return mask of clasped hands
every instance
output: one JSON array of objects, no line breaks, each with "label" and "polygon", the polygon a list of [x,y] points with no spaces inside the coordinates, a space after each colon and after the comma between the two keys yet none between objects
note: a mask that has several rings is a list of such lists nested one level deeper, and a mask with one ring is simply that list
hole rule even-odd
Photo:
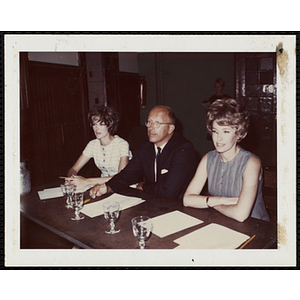
[{"label": "clasped hands", "polygon": [[111,190],[110,189],[105,183],[101,184],[97,184],[91,189],[89,193],[92,198],[98,197],[107,193]]},{"label": "clasped hands", "polygon": [[65,178],[65,181],[73,184],[78,188],[80,188],[84,187],[88,185],[87,180],[87,179],[81,176],[74,175],[70,175],[72,176]]},{"label": "clasped hands", "polygon": [[[111,188],[107,185],[104,183],[102,184],[97,184],[91,189],[89,193],[92,198],[98,197],[104,195],[104,194],[112,192]],[[136,189],[144,190],[142,188],[142,184],[145,182],[141,182],[136,186]]]}]

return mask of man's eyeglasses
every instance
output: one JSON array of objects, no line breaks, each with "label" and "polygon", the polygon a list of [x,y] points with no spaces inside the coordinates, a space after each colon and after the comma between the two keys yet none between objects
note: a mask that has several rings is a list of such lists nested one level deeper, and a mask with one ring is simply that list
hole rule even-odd
[{"label": "man's eyeglasses", "polygon": [[154,128],[158,129],[160,126],[160,125],[165,124],[169,124],[169,125],[173,123],[163,123],[156,121],[157,122],[149,121],[145,121],[145,123],[146,127],[150,127],[152,124]]}]

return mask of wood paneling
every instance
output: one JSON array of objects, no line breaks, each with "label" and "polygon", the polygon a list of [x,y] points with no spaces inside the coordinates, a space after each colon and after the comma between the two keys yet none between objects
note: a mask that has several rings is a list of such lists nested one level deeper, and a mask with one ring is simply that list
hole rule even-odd
[{"label": "wood paneling", "polygon": [[[26,53],[22,53],[20,62],[21,68],[21,99],[20,124],[21,160],[28,160],[30,165],[32,184],[34,186],[44,184],[55,179],[61,175],[66,175],[68,170],[79,156],[89,139],[89,127],[87,119],[88,109],[88,103],[85,79],[84,74],[81,67],[34,62],[28,61]],[[23,91],[28,91],[25,95]]]},{"label": "wood paneling", "polygon": [[276,133],[277,129],[276,106],[277,102],[276,79],[276,57],[275,53],[240,53],[235,56],[236,64],[236,98],[244,104],[251,113],[250,126],[247,137],[241,142],[241,146],[247,150],[256,154],[261,160],[264,171],[264,184],[263,189],[264,201],[271,220],[277,223],[277,146]]},{"label": "wood paneling", "polygon": [[118,133],[122,136],[127,139],[131,130],[135,127],[140,125],[140,89],[141,77],[137,73],[120,72],[119,75],[120,97],[121,101],[120,112],[120,123]]},{"label": "wood paneling", "polygon": [[275,53],[240,53],[235,55],[236,75],[236,99],[243,103],[247,107],[251,114],[251,118],[249,131],[247,137],[241,142],[241,146],[260,157],[263,166],[276,168],[277,164],[277,149],[276,132],[277,128],[276,123],[276,105],[277,101],[276,80],[276,57]]},{"label": "wood paneling", "polygon": [[119,127],[117,133],[117,134],[126,139],[127,139],[130,132],[133,127],[140,125],[140,83],[143,78],[136,73],[124,72],[119,72],[119,64],[118,53],[103,53],[103,59],[105,70],[106,89],[107,97],[107,105],[113,107],[119,113],[120,119]]}]

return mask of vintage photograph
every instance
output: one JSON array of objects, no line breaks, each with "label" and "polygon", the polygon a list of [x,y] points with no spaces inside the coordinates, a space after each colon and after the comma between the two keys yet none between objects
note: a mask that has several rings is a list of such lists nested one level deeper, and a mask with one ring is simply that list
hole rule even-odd
[{"label": "vintage photograph", "polygon": [[88,266],[93,267],[124,266],[292,266],[296,264],[296,44],[294,35],[107,35],[5,35],[5,133],[6,182],[5,213],[5,266]]}]

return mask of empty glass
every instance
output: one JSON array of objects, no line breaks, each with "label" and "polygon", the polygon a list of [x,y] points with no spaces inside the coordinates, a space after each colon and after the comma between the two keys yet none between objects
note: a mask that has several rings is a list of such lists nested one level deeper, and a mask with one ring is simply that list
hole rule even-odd
[{"label": "empty glass", "polygon": [[72,208],[72,198],[75,190],[75,186],[72,184],[61,184],[60,186],[64,197],[66,198],[66,208]]},{"label": "empty glass", "polygon": [[135,237],[139,240],[139,245],[140,249],[144,249],[145,247],[145,242],[149,237],[153,229],[153,224],[150,218],[146,216],[140,216],[136,217],[131,220],[133,233]]},{"label": "empty glass", "polygon": [[73,220],[79,220],[84,219],[84,216],[80,216],[80,212],[83,207],[83,192],[77,192],[79,193],[74,193],[73,198],[72,204],[75,210],[75,217],[70,218]]},{"label": "empty glass", "polygon": [[103,204],[104,218],[108,221],[110,225],[110,229],[106,231],[104,231],[108,234],[114,234],[120,232],[120,229],[116,229],[115,225],[115,221],[118,219],[119,215],[119,209],[120,207],[118,202],[108,202]]}]

